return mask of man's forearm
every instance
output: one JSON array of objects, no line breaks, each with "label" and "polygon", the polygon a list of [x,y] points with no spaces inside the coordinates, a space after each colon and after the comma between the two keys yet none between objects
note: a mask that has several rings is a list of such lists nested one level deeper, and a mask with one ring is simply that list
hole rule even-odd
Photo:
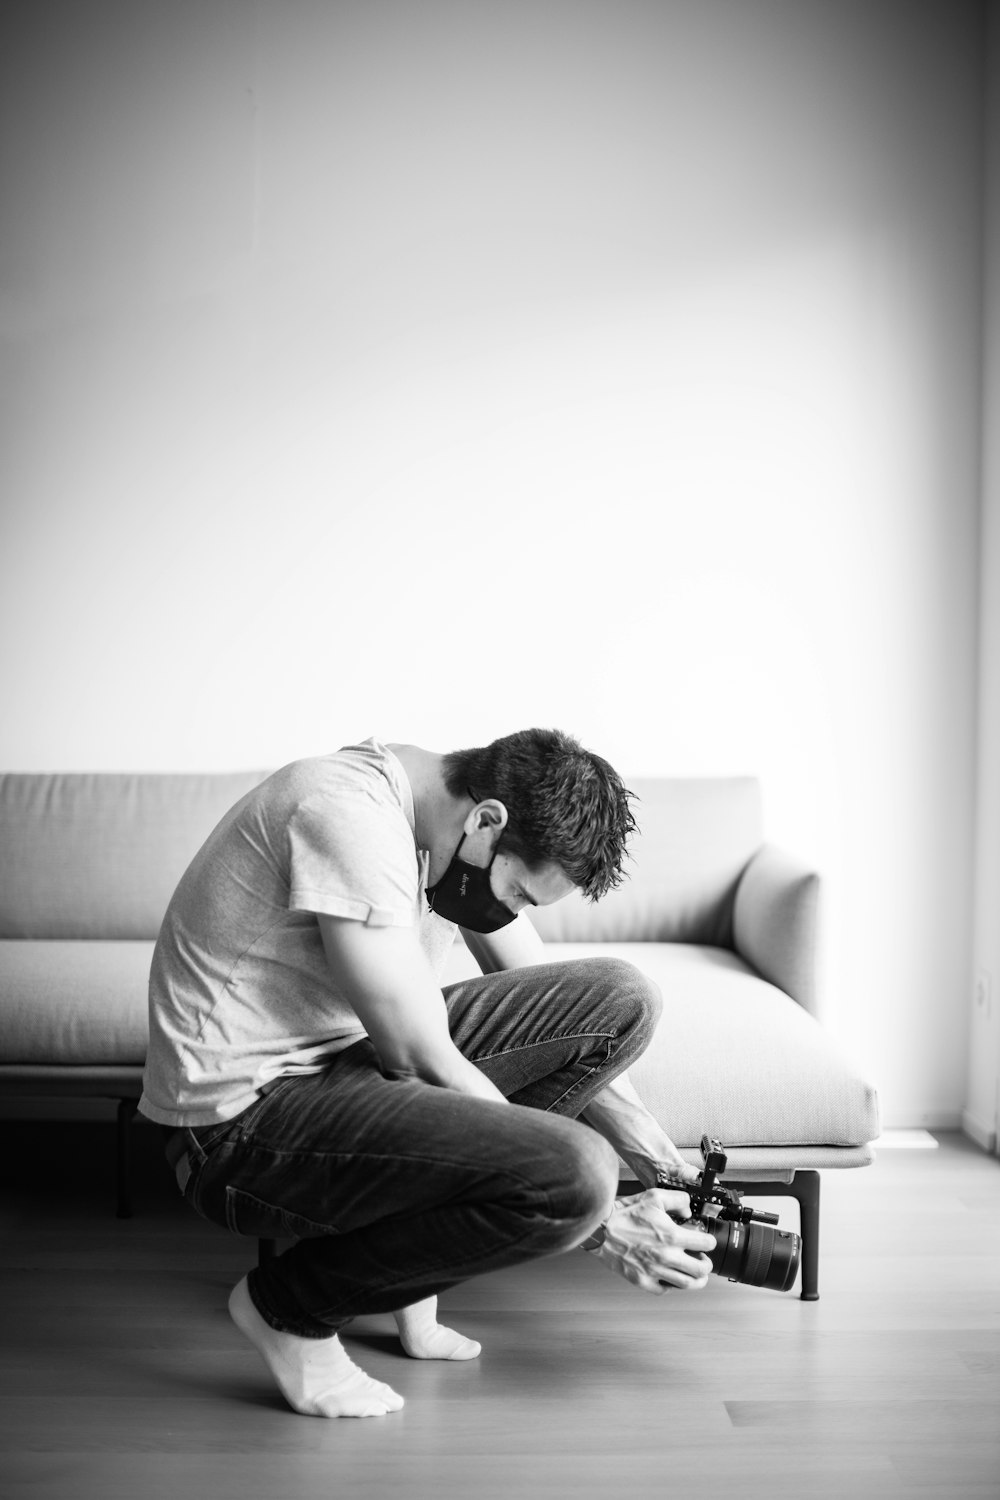
[{"label": "man's forearm", "polygon": [[395,1077],[414,1077],[430,1084],[500,1103],[507,1103],[506,1098],[487,1076],[483,1073],[455,1047],[449,1052],[444,1050],[434,1053],[426,1053],[407,1066],[387,1068],[389,1075]]},{"label": "man's forearm", "polygon": [[497,1087],[460,1052],[450,1035],[446,1003],[412,927],[368,926],[356,920],[320,914],[317,919],[331,974],[340,992],[348,998],[373,1044],[381,1067],[388,1077],[416,1078],[434,1085],[498,1102],[506,1102]]},{"label": "man's forearm", "polygon": [[659,1173],[679,1174],[683,1180],[691,1180],[696,1173],[696,1169],[687,1165],[666,1133],[643,1104],[625,1072],[607,1085],[591,1102],[583,1112],[583,1119],[607,1139],[645,1187],[655,1186]]}]

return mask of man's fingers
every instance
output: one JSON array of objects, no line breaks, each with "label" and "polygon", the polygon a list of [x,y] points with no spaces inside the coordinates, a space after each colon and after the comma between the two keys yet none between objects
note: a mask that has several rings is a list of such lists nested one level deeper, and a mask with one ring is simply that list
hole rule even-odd
[{"label": "man's fingers", "polygon": [[668,1284],[661,1275],[656,1276],[637,1271],[626,1273],[626,1279],[641,1290],[659,1296],[663,1296]]},{"label": "man's fingers", "polygon": [[658,1188],[647,1190],[642,1194],[625,1201],[634,1223],[647,1226],[661,1242],[665,1239],[670,1243],[690,1251],[709,1252],[715,1248],[715,1240],[709,1232],[701,1227],[688,1227],[686,1222],[690,1217],[690,1201],[687,1194],[679,1191]]},{"label": "man's fingers", "polygon": [[700,1170],[696,1167],[687,1163],[683,1163],[677,1167],[676,1171],[672,1175],[684,1182],[688,1183],[692,1186],[700,1185],[701,1179],[701,1175]]},{"label": "man's fingers", "polygon": [[673,1265],[663,1265],[658,1272],[658,1278],[662,1285],[670,1285],[680,1289],[692,1289],[706,1285],[711,1269],[711,1263],[704,1257],[686,1257]]},{"label": "man's fingers", "polygon": [[683,1227],[677,1227],[674,1242],[686,1250],[702,1253],[709,1253],[716,1248],[716,1239],[709,1233],[700,1229],[690,1229]]},{"label": "man's fingers", "polygon": [[[700,1252],[711,1252],[717,1244],[714,1237],[706,1228],[689,1226],[686,1222],[678,1223],[675,1214],[668,1212],[669,1224],[664,1225],[661,1232],[669,1236],[670,1241],[685,1250]],[[663,1196],[673,1196],[668,1193],[663,1193]]]},{"label": "man's fingers", "polygon": [[660,1208],[663,1212],[676,1219],[686,1219],[690,1217],[691,1211],[689,1194],[681,1190],[657,1188],[647,1189],[641,1197],[644,1202]]},{"label": "man's fingers", "polygon": [[660,1288],[672,1287],[679,1290],[693,1290],[700,1289],[707,1283],[707,1278],[696,1279],[679,1272],[665,1270],[660,1273],[659,1282]]}]

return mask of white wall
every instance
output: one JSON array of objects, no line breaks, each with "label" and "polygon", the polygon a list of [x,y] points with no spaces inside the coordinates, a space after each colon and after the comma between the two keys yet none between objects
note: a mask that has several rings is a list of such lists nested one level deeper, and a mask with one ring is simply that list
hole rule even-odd
[{"label": "white wall", "polygon": [[983,347],[982,493],[978,742],[973,945],[967,1106],[962,1120],[967,1132],[989,1149],[996,1149],[1000,1107],[1000,5],[992,5],[986,59],[989,107],[987,114]]},{"label": "white wall", "polygon": [[68,1],[24,10],[2,63],[3,359],[0,766],[21,769],[233,767],[277,763],[371,733],[448,749],[534,722],[561,724],[632,773],[759,772],[773,836],[821,863],[830,883],[830,1020],[879,1084],[888,1124],[956,1123],[964,1099],[974,752],[980,103],[978,6],[946,0],[537,0],[530,4],[389,0],[182,0]]}]

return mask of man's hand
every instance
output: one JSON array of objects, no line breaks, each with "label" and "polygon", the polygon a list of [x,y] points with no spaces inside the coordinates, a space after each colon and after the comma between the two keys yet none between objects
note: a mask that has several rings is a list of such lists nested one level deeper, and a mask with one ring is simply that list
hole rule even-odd
[{"label": "man's hand", "polygon": [[413,927],[369,926],[359,921],[319,913],[318,923],[329,966],[337,986],[353,1007],[376,1050],[383,1073],[394,1078],[413,1078],[505,1105],[507,1100],[493,1082],[462,1054],[451,1039],[445,1002]]},{"label": "man's hand", "polygon": [[642,1102],[626,1071],[604,1086],[584,1110],[582,1118],[608,1140],[644,1187],[654,1187],[665,1177],[670,1181],[694,1185],[699,1175],[699,1169],[687,1163],[654,1117]]},{"label": "man's hand", "polygon": [[715,1247],[714,1237],[700,1229],[685,1227],[676,1220],[690,1218],[690,1200],[685,1192],[654,1188],[632,1197],[617,1200],[606,1225],[604,1242],[590,1253],[627,1281],[655,1295],[662,1295],[667,1285],[684,1289],[703,1288],[712,1270],[706,1254]]},{"label": "man's hand", "polygon": [[701,1176],[701,1168],[688,1163],[676,1153],[675,1159],[668,1161],[662,1161],[657,1172],[660,1184],[669,1187],[687,1184],[693,1187],[699,1185]]}]

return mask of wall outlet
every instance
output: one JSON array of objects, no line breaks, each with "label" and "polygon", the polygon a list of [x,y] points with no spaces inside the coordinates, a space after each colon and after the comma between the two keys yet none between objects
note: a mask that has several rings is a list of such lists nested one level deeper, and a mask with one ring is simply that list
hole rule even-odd
[{"label": "wall outlet", "polygon": [[976,977],[974,989],[974,1002],[976,1013],[984,1019],[989,1019],[992,1014],[992,983],[990,974],[984,970],[980,970]]}]

